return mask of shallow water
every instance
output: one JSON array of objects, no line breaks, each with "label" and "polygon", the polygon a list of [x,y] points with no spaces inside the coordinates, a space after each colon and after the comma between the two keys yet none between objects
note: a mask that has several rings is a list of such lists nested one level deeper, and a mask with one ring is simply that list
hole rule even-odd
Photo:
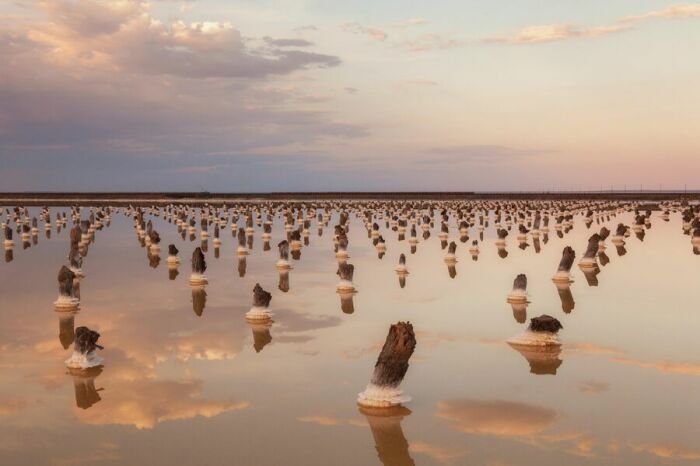
[{"label": "shallow water", "polygon": [[[206,304],[200,316],[194,312],[188,259],[200,240],[182,241],[174,224],[149,216],[163,239],[160,265],[152,267],[130,219],[117,212],[108,226],[97,232],[83,265],[80,311],[72,317],[53,312],[58,271],[68,253],[68,228],[47,238],[41,224],[37,243],[24,250],[16,234],[12,261],[0,264],[0,465],[150,464],[243,465],[409,465],[413,464],[526,465],[617,465],[690,464],[700,461],[700,373],[698,291],[700,256],[694,255],[677,212],[665,223],[655,212],[643,242],[632,234],[621,257],[608,239],[607,262],[592,287],[577,266],[572,269],[574,309],[566,314],[552,278],[564,247],[570,244],[581,258],[589,236],[603,225],[594,223],[588,230],[578,215],[574,229],[560,239],[553,228],[537,254],[531,237],[525,251],[517,246],[515,227],[509,235],[506,259],[498,256],[492,226],[487,228],[478,261],[472,260],[453,223],[450,238],[458,242],[456,276],[451,278],[437,234],[419,242],[415,253],[380,222],[388,251],[380,261],[362,222],[351,215],[349,260],[355,267],[354,314],[342,311],[332,236],[337,214],[319,237],[314,220],[309,240],[289,274],[289,292],[280,292],[276,245],[284,236],[282,219],[275,219],[270,251],[263,251],[262,229],[257,226],[251,253],[243,266],[236,255],[237,240],[226,226],[217,259],[211,236],[208,242]],[[413,323],[418,343],[402,388],[414,400],[386,416],[359,410],[354,400],[365,387],[390,324],[403,319]],[[557,357],[534,363],[504,342],[524,329],[505,299],[518,272],[528,275],[529,317],[547,313],[562,321],[563,352]],[[82,324],[100,332],[105,368],[92,379],[68,374],[63,362],[70,354],[70,331]],[[272,293],[273,326],[253,326],[245,321],[256,282]],[[179,276],[170,281],[166,257],[171,241],[180,249]],[[394,270],[403,251],[410,272],[403,289]],[[630,213],[611,218],[606,224],[612,231],[618,222],[633,223]]]}]

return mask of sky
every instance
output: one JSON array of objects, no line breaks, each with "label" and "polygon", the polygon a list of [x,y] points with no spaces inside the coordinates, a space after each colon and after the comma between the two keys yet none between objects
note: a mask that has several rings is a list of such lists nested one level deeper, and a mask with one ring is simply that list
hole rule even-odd
[{"label": "sky", "polygon": [[442,190],[485,191],[700,188],[700,3],[651,0],[358,0],[351,2],[324,0],[4,0],[0,10],[0,191],[209,191],[213,192]]}]

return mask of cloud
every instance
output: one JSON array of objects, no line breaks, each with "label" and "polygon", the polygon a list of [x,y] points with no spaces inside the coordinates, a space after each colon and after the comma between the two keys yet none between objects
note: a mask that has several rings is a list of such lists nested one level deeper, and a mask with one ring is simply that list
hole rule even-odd
[{"label": "cloud", "polygon": [[[0,31],[0,59],[4,64],[0,79],[0,165],[16,174],[9,189],[67,189],[71,186],[95,190],[98,177],[115,190],[158,181],[163,171],[172,171],[170,189],[198,189],[191,182],[197,177],[237,173],[236,165],[258,163],[262,168],[280,160],[255,160],[256,155],[309,155],[322,142],[365,136],[368,130],[350,122],[337,122],[334,114],[319,107],[328,100],[309,91],[309,82],[293,81],[289,75],[303,70],[307,79],[311,68],[322,69],[340,64],[339,57],[316,53],[301,39],[275,38],[257,39],[244,36],[230,22],[162,22],[154,16],[147,3],[125,0],[61,2],[49,0],[39,4],[47,18],[35,14],[33,3],[24,20],[9,22]],[[190,173],[188,167],[215,167],[211,172]],[[99,175],[106,169],[115,170],[108,181]],[[64,174],[59,184],[56,173]],[[303,108],[314,103],[314,109]]]},{"label": "cloud", "polygon": [[588,343],[571,343],[566,346],[566,352],[571,351],[585,353],[589,354],[604,355],[622,355],[626,352],[614,347],[610,347],[604,346]]},{"label": "cloud", "polygon": [[560,418],[555,411],[551,409],[523,403],[497,400],[491,401],[464,400],[439,401],[437,416],[446,419],[451,422],[454,430],[466,433],[497,436],[498,437],[514,437],[531,436],[542,432],[550,428]]},{"label": "cloud", "polygon": [[501,163],[507,160],[514,161],[538,156],[549,152],[543,149],[528,149],[516,148],[505,146],[481,144],[473,144],[471,145],[432,147],[423,149],[422,153],[431,157],[423,157],[416,162],[420,163],[431,164],[440,162],[452,165],[466,164],[471,163]]},{"label": "cloud", "polygon": [[594,443],[593,439],[589,438],[584,438],[575,441],[572,447],[565,451],[569,453],[577,456],[588,457],[594,457],[593,450]]},{"label": "cloud", "polygon": [[[142,306],[149,308],[149,312],[143,312],[139,314],[143,320],[136,326],[132,313],[108,313],[109,319],[100,319],[100,325],[96,327],[109,341],[109,346],[102,353],[108,364],[94,379],[94,387],[98,390],[103,388],[96,406],[89,409],[75,409],[74,413],[82,423],[93,425],[128,425],[141,429],[152,429],[160,423],[197,417],[211,418],[226,412],[250,408],[250,402],[230,399],[212,400],[204,397],[204,381],[190,376],[186,369],[183,377],[163,377],[158,373],[157,365],[167,363],[171,354],[182,363],[195,359],[217,360],[233,357],[241,344],[242,335],[247,329],[235,330],[233,334],[216,320],[195,331],[184,330],[174,321],[169,322],[161,316],[164,311],[152,303],[143,301]],[[110,310],[110,301],[119,299],[106,297],[110,294],[106,291],[103,296],[95,296],[106,310]],[[80,376],[73,375],[74,382],[80,381]],[[80,405],[78,398],[79,394],[76,388],[76,404]],[[227,337],[234,342],[226,342]]]},{"label": "cloud", "polygon": [[146,13],[145,4],[139,1],[122,0],[114,1],[79,0],[71,1],[49,0],[43,0],[37,3],[48,15],[52,20],[57,21],[58,26],[65,30],[72,31],[84,36],[100,36],[109,35],[118,31],[123,24],[137,17],[142,14]]},{"label": "cloud", "polygon": [[634,22],[648,19],[661,18],[681,19],[684,18],[700,17],[700,5],[696,4],[687,4],[683,5],[671,5],[664,9],[652,11],[644,14],[625,17],[622,21],[629,21]]},{"label": "cloud", "polygon": [[[98,408],[75,411],[82,422],[93,425],[131,425],[139,429],[151,429],[161,422],[192,418],[199,416],[210,418],[228,411],[246,409],[251,405],[247,402],[221,401],[210,401],[202,398],[203,382],[196,380],[154,380],[143,379],[133,381],[127,380],[113,381],[107,386],[112,396],[103,395]],[[101,381],[98,377],[96,384]]]},{"label": "cloud", "polygon": [[624,17],[609,25],[595,26],[581,26],[567,22],[555,24],[531,26],[525,27],[513,33],[482,38],[480,42],[494,44],[530,44],[547,43],[578,38],[593,38],[625,31],[632,29],[638,23],[656,18],[675,19],[700,17],[700,5],[674,5],[661,10],[657,10],[642,14]]},{"label": "cloud", "polygon": [[[121,309],[117,298],[111,297],[107,291],[100,298],[100,306],[110,317],[106,319],[101,319],[99,330],[104,335],[109,334],[110,347],[125,349],[109,356],[110,366],[105,375],[111,377],[118,371],[119,379],[136,380],[145,374],[151,374],[158,364],[174,361],[182,363],[197,360],[216,361],[233,359],[242,352],[250,331],[246,326],[233,326],[229,328],[219,319],[208,318],[194,328],[183,328],[178,322],[165,318],[169,313],[168,307],[154,299],[143,299],[139,304],[142,313],[125,312]],[[235,322],[240,315],[228,315],[225,322]],[[235,306],[236,311],[243,315],[243,306]],[[135,294],[142,290],[132,289]],[[139,295],[146,296],[146,292]]]},{"label": "cloud", "polygon": [[394,83],[394,87],[398,90],[407,91],[411,91],[418,87],[423,87],[427,88],[431,87],[435,87],[439,85],[437,81],[426,79],[411,79],[405,80],[398,81]]},{"label": "cloud", "polygon": [[428,349],[433,349],[439,346],[444,343],[449,343],[457,341],[459,339],[454,335],[446,333],[438,332],[416,331],[416,335],[417,339],[421,342],[421,348]]},{"label": "cloud", "polygon": [[468,449],[443,447],[424,442],[417,441],[419,442],[411,442],[409,445],[409,451],[415,453],[424,454],[432,458],[442,464],[449,464],[455,459],[463,457],[468,453]]},{"label": "cloud", "polygon": [[328,416],[318,415],[311,415],[307,416],[296,417],[298,421],[307,423],[311,423],[323,426],[329,426],[350,425],[360,427],[366,427],[368,426],[367,422],[361,420],[355,419],[349,419],[332,417]]},{"label": "cloud", "polygon": [[700,459],[700,451],[688,449],[680,446],[668,444],[654,443],[655,444],[645,443],[633,443],[628,444],[634,452],[643,452],[651,454],[660,458],[672,459],[696,460]]},{"label": "cloud", "polygon": [[[463,41],[452,39],[433,33],[427,33],[415,37],[390,41],[389,42],[394,48],[407,50],[411,52],[424,52],[428,51],[449,49],[463,45]],[[387,42],[389,35],[385,30],[377,27],[371,27],[365,26],[357,22],[347,22],[340,25],[343,30],[354,34],[368,36],[372,39],[379,42]],[[387,24],[387,28],[399,28],[403,29],[412,26],[429,24],[429,21],[421,18],[416,18],[394,23]]]},{"label": "cloud", "polygon": [[313,25],[306,25],[304,26],[298,27],[293,30],[296,32],[301,32],[318,31],[319,29],[317,26]]},{"label": "cloud", "polygon": [[94,447],[71,454],[65,457],[54,457],[51,461],[51,466],[74,466],[86,464],[95,464],[101,462],[113,462],[122,458],[119,452],[119,446],[110,442],[100,442]]},{"label": "cloud", "polygon": [[582,393],[589,394],[599,394],[609,390],[610,386],[610,383],[596,381],[590,380],[592,381],[584,381],[578,384],[578,388]]},{"label": "cloud", "polygon": [[458,47],[464,44],[464,42],[459,40],[447,38],[438,34],[430,33],[403,41],[398,44],[398,47],[406,49],[412,52],[423,52],[435,50],[443,50]]},{"label": "cloud", "polygon": [[270,37],[265,37],[264,39],[268,44],[280,47],[308,47],[313,45],[313,43],[304,39],[288,38],[278,39],[274,39]]},{"label": "cloud", "polygon": [[700,363],[686,362],[660,361],[653,361],[647,362],[629,358],[614,358],[613,361],[615,362],[647,369],[653,369],[659,372],[667,374],[672,374],[696,376],[700,376]]},{"label": "cloud", "polygon": [[341,27],[344,31],[349,32],[354,34],[363,35],[369,36],[372,40],[380,41],[382,42],[387,40],[388,34],[382,30],[378,28],[374,27],[368,27],[364,26],[357,22],[346,22],[341,25]]},{"label": "cloud", "polygon": [[136,0],[114,0],[103,2],[91,0],[78,0],[71,2],[47,0],[40,4],[49,16],[49,22],[37,25],[28,32],[28,37],[38,45],[45,47],[44,59],[66,67],[79,66],[99,67],[103,69],[126,70],[137,73],[187,77],[192,78],[237,77],[253,78],[276,74],[286,74],[311,66],[327,67],[339,65],[340,61],[338,57],[310,52],[286,50],[273,42],[267,42],[267,48],[254,48],[230,22],[198,22],[188,23],[178,20],[166,24],[153,17],[147,4]]},{"label": "cloud", "polygon": [[430,24],[430,21],[424,18],[410,18],[392,23],[391,26],[394,27],[403,28],[415,26],[420,26]]},{"label": "cloud", "polygon": [[629,26],[621,24],[609,26],[591,27],[580,27],[570,23],[562,23],[558,24],[526,27],[512,34],[506,35],[486,37],[481,40],[483,43],[498,44],[532,44],[554,42],[574,38],[591,38],[613,33],[620,32],[629,29]]},{"label": "cloud", "polygon": [[27,403],[23,400],[15,399],[9,400],[0,400],[0,417],[14,415],[22,411],[26,408]]},{"label": "cloud", "polygon": [[342,358],[347,359],[358,359],[371,356],[378,355],[381,350],[383,346],[383,342],[378,341],[372,344],[362,347],[354,347],[351,349],[341,350],[340,354]]}]

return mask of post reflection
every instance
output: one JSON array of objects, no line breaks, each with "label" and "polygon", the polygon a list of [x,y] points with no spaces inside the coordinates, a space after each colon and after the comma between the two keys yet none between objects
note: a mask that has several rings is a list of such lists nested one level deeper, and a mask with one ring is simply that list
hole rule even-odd
[{"label": "post reflection", "polygon": [[526,359],[529,365],[531,374],[538,375],[556,375],[558,369],[563,362],[559,357],[561,353],[561,346],[526,346],[509,344],[509,346],[515,350]]},{"label": "post reflection", "polygon": [[248,320],[247,322],[251,329],[253,336],[253,346],[256,353],[260,353],[266,345],[272,342],[272,338],[270,330],[274,321],[270,320],[252,321]]},{"label": "post reflection", "polygon": [[238,264],[237,268],[239,275],[240,278],[246,277],[245,276],[247,268],[247,256],[239,256],[238,259]]},{"label": "post reflection", "polygon": [[561,301],[562,309],[564,313],[569,314],[575,307],[575,302],[571,290],[569,283],[555,283],[556,288]]},{"label": "post reflection", "polygon": [[377,408],[359,407],[359,412],[365,416],[369,424],[374,440],[378,458],[383,466],[415,466],[415,462],[411,457],[408,449],[409,445],[406,439],[402,429],[401,423],[403,419],[411,414],[410,410],[402,406],[397,406],[389,408]]},{"label": "post reflection", "polygon": [[346,314],[353,314],[355,309],[354,308],[354,303],[353,299],[354,299],[355,292],[351,291],[337,291],[340,298],[340,304],[342,312]]},{"label": "post reflection", "polygon": [[194,312],[197,316],[201,317],[204,311],[206,304],[207,293],[204,286],[191,286],[191,293],[192,307]]},{"label": "post reflection", "polygon": [[528,302],[511,302],[512,311],[514,319],[519,323],[525,323],[527,318],[527,310]]},{"label": "post reflection", "polygon": [[96,389],[95,384],[95,380],[100,376],[103,371],[103,367],[99,366],[83,370],[70,370],[69,373],[72,377],[74,386],[75,399],[77,407],[85,410],[90,408],[102,400],[99,394],[104,388]]},{"label": "post reflection", "polygon": [[73,343],[75,339],[75,329],[74,325],[75,319],[75,312],[67,312],[59,314],[59,340],[61,344],[64,349],[69,349]]},{"label": "post reflection", "polygon": [[289,290],[289,269],[285,269],[287,270],[280,270],[279,273],[279,280],[277,284],[277,288],[283,293],[287,293]]},{"label": "post reflection", "polygon": [[591,268],[583,269],[582,270],[589,286],[593,287],[597,287],[599,283],[597,277],[600,272],[600,268],[597,266]]}]

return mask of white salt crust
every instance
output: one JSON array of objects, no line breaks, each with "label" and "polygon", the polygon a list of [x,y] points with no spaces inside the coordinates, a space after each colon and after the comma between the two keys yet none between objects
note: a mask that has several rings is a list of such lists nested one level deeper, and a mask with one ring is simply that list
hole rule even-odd
[{"label": "white salt crust", "polygon": [[96,351],[92,351],[86,354],[80,353],[74,350],[70,358],[65,361],[66,366],[71,369],[79,369],[84,370],[103,365],[103,359],[94,352]]},{"label": "white salt crust", "polygon": [[528,329],[522,333],[507,340],[508,344],[516,346],[527,346],[544,347],[561,346],[561,341],[556,333],[548,332],[534,332]]},{"label": "white salt crust", "polygon": [[246,319],[253,321],[261,321],[270,320],[273,314],[266,308],[258,306],[253,306],[246,314]]},{"label": "white salt crust", "polygon": [[394,406],[397,406],[410,401],[411,397],[406,395],[398,387],[394,388],[388,387],[380,387],[370,383],[363,392],[359,393],[357,398],[357,402],[359,406],[386,408]]}]

